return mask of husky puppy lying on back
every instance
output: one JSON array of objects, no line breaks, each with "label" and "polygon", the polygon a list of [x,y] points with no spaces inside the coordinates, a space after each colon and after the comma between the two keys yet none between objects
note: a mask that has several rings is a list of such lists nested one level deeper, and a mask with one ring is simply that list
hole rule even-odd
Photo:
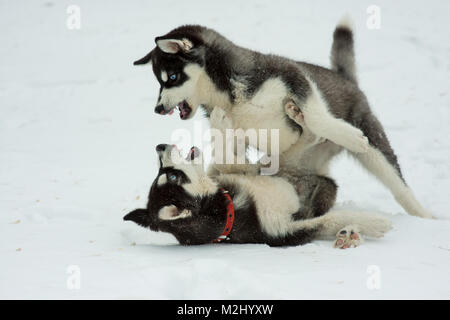
[{"label": "husky puppy lying on back", "polygon": [[[156,77],[161,86],[157,105],[155,111],[159,114],[172,114],[175,107],[179,109],[181,119],[190,119],[200,104],[208,116],[216,105],[220,107],[232,118],[233,129],[279,129],[279,143],[280,165],[283,170],[301,171],[320,176],[328,176],[328,165],[331,159],[345,148],[369,171],[375,175],[393,194],[395,198],[410,215],[430,218],[431,214],[421,206],[404,180],[395,154],[380,123],[371,111],[365,96],[358,87],[355,72],[352,31],[348,25],[342,24],[335,29],[331,58],[332,66],[331,70],[322,67],[269,54],[262,54],[236,45],[212,29],[196,25],[181,26],[155,39],[156,47],[142,59],[135,61],[135,65],[151,63]],[[302,135],[303,129],[308,129],[319,138],[316,144],[305,150]],[[218,167],[219,171],[223,173],[249,169],[241,166],[231,165]],[[252,146],[258,148],[259,142]]]},{"label": "husky puppy lying on back", "polygon": [[322,216],[311,219],[304,219],[304,204],[299,199],[297,192],[299,188],[309,193],[308,188],[314,188],[310,181],[303,185],[300,178],[298,187],[293,185],[283,178],[270,176],[256,176],[232,174],[211,178],[204,172],[201,154],[196,148],[192,148],[186,160],[181,155],[174,145],[161,144],[156,147],[160,165],[159,172],[150,189],[147,208],[134,210],[125,216],[123,220],[129,220],[155,231],[169,232],[183,245],[193,245],[225,241],[232,243],[265,243],[271,246],[290,246],[301,245],[316,239],[338,236],[334,247],[345,248],[358,245],[362,239],[360,234],[375,237],[380,237],[391,228],[390,221],[376,214],[336,211],[331,211]]}]

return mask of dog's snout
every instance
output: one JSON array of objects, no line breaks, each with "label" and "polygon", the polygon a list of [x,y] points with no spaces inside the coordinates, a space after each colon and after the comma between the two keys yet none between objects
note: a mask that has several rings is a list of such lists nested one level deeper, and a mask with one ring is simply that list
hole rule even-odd
[{"label": "dog's snout", "polygon": [[159,152],[161,152],[165,151],[168,145],[166,144],[158,144],[156,147],[156,151]]},{"label": "dog's snout", "polygon": [[155,107],[155,113],[161,114],[165,114],[165,110],[163,105],[159,105]]}]

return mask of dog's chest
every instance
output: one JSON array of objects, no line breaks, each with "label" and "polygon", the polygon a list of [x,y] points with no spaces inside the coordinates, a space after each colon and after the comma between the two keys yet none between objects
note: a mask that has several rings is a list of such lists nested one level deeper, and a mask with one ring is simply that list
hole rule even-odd
[{"label": "dog's chest", "polygon": [[[278,177],[260,176],[224,175],[217,178],[222,182],[239,185],[241,189],[246,191],[245,193],[251,195],[256,207],[258,219],[263,230],[272,236],[284,235],[292,218],[292,214],[298,211],[300,207],[300,202],[296,191],[293,186],[283,179]],[[247,197],[236,197],[234,201],[236,206],[243,205],[243,201],[248,201]]]},{"label": "dog's chest", "polygon": [[[285,151],[298,140],[300,131],[293,130],[288,124],[287,117],[284,110],[283,101],[285,101],[288,95],[287,89],[282,81],[277,78],[266,80],[259,90],[255,93],[251,99],[242,100],[232,107],[231,113],[234,129],[241,128],[245,130],[255,130],[258,137],[261,138],[263,134],[260,130],[265,131],[267,135],[268,144],[271,145],[276,141],[272,140],[276,138],[276,129],[278,133],[279,152],[281,153]],[[257,144],[252,146],[258,148]]]}]

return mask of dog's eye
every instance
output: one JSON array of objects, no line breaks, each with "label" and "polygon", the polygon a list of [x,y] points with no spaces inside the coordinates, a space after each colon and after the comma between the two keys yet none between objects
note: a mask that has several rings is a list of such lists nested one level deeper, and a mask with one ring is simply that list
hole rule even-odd
[{"label": "dog's eye", "polygon": [[177,176],[174,174],[170,174],[168,177],[169,180],[172,181],[176,181],[177,180]]},{"label": "dog's eye", "polygon": [[171,81],[175,81],[177,78],[177,74],[171,74],[169,77],[169,78]]}]

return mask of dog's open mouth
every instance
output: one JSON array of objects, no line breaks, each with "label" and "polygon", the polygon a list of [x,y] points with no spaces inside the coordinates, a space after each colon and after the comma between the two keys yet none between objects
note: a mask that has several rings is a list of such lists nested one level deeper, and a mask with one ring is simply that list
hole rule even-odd
[{"label": "dog's open mouth", "polygon": [[187,104],[186,100],[184,100],[177,105],[179,111],[180,119],[182,119],[183,120],[188,118],[192,111],[192,109],[188,103]]},{"label": "dog's open mouth", "polygon": [[159,112],[158,107],[155,110],[156,112],[161,114],[164,115],[166,114],[171,115],[173,114],[175,109],[178,108],[180,116],[180,119],[184,120],[188,118],[192,111],[192,109],[189,104],[186,100],[182,100],[184,101],[179,102],[176,106],[172,108],[168,111],[165,111],[164,108],[163,109],[161,105],[161,109]]}]

